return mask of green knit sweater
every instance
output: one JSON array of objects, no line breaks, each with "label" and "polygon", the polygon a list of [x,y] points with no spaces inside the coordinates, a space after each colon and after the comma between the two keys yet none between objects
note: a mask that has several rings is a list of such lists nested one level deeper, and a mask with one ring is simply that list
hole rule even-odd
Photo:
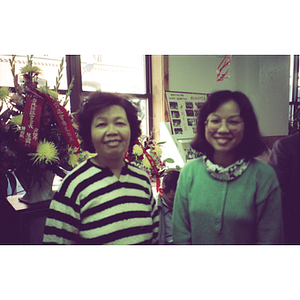
[{"label": "green knit sweater", "polygon": [[174,244],[281,244],[283,241],[283,232],[281,202],[281,195],[278,181],[274,170],[268,165],[253,158],[244,174],[232,181],[220,181],[213,178],[207,171],[201,157],[186,164],[180,174],[177,186],[173,211],[173,236]]}]

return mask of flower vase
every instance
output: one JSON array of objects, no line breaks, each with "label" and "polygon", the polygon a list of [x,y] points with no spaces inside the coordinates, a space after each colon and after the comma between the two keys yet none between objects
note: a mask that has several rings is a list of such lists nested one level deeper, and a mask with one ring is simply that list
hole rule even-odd
[{"label": "flower vase", "polygon": [[28,181],[28,177],[26,178],[19,173],[15,173],[20,183],[24,189],[26,193],[23,197],[19,198],[19,201],[28,204],[36,203],[52,199],[54,195],[54,191],[52,189],[55,174],[52,172],[48,170],[47,169],[41,177],[40,175],[39,179],[38,179],[31,177]]}]

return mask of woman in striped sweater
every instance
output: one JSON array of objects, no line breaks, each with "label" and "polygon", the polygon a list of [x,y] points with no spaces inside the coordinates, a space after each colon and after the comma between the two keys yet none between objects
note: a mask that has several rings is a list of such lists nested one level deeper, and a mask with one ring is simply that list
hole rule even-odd
[{"label": "woman in striped sweater", "polygon": [[94,92],[78,113],[79,129],[79,134],[82,140],[82,148],[92,153],[96,153],[96,156],[86,161],[73,170],[66,176],[51,202],[45,226],[43,242],[54,244],[148,244],[157,243],[158,227],[158,213],[149,178],[145,172],[132,165],[125,163],[123,159],[125,151],[134,144],[141,133],[140,122],[137,117],[137,112],[133,105],[126,99],[120,97],[115,94]]}]

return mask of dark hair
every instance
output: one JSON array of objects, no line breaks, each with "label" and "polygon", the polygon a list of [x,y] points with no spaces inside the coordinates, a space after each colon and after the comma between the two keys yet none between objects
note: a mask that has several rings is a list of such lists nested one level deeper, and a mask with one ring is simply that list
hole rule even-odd
[{"label": "dark hair", "polygon": [[172,190],[176,191],[177,183],[179,176],[180,172],[177,170],[170,170],[168,171],[167,171],[163,178],[162,186],[164,194],[165,193],[169,193],[171,189]]},{"label": "dark hair", "polygon": [[191,144],[192,148],[206,155],[211,158],[214,152],[213,148],[207,141],[205,137],[205,122],[209,114],[217,110],[218,107],[224,103],[231,100],[235,101],[238,105],[240,110],[240,115],[244,123],[244,135],[242,141],[235,149],[238,159],[244,158],[248,160],[249,159],[257,156],[263,153],[267,148],[262,138],[255,113],[251,103],[247,96],[242,93],[243,92],[224,90],[212,93],[199,111],[197,122],[197,133]]},{"label": "dark hair", "polygon": [[79,124],[79,136],[81,140],[81,145],[82,149],[94,153],[95,151],[93,144],[91,140],[91,124],[95,113],[107,107],[114,105],[120,106],[125,110],[130,127],[131,133],[131,137],[129,145],[129,148],[133,146],[140,135],[141,135],[140,122],[137,115],[137,110],[129,100],[122,96],[117,95],[117,94],[101,92],[94,92],[88,99],[83,102],[81,109],[77,112],[76,119]]}]

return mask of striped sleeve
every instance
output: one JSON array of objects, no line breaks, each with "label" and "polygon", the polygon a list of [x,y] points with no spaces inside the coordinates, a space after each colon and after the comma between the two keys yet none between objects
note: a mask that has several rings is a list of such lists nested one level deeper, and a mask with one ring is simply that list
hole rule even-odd
[{"label": "striped sleeve", "polygon": [[80,175],[89,170],[87,163],[75,169],[65,177],[62,183],[51,201],[50,206],[45,225],[43,240],[43,244],[75,244],[79,242],[80,219],[80,206],[77,197],[78,191],[77,191],[80,180],[82,179]]},{"label": "striped sleeve", "polygon": [[159,217],[159,212],[157,206],[157,204],[152,191],[150,180],[147,174],[142,170],[134,166],[129,165],[129,170],[130,168],[129,175],[130,173],[132,179],[136,185],[134,188],[136,189],[136,192],[143,187],[143,188],[148,196],[147,196],[150,209],[150,214],[152,226],[152,237],[150,241],[149,240],[150,244],[156,244],[158,243],[158,239]]},{"label": "striped sleeve", "polygon": [[44,232],[43,243],[50,244],[73,244],[78,243],[79,233],[80,216],[78,210],[73,205],[69,205],[70,199],[66,198],[62,196],[58,193],[56,193],[55,198],[51,202],[49,212],[46,221]]},{"label": "striped sleeve", "polygon": [[158,244],[158,239],[159,221],[159,213],[158,209],[157,204],[153,195],[152,190],[151,193],[151,205],[152,209],[151,211],[151,215],[153,222],[153,239],[152,243],[154,244]]},{"label": "striped sleeve", "polygon": [[121,175],[119,179],[107,168],[102,169],[94,165],[89,161],[78,169],[69,173],[62,183],[53,200],[50,205],[49,214],[46,221],[43,243],[68,244],[150,244],[157,243],[158,235],[158,227],[159,217],[155,199],[154,199],[149,178],[145,172],[133,166],[124,167]]},{"label": "striped sleeve", "polygon": [[[152,235],[153,233],[152,240],[152,244],[158,244],[158,240],[159,220],[159,213],[156,201],[153,195],[151,184],[150,180],[148,176],[146,178],[143,174],[143,177],[144,183],[141,184],[147,186],[150,202],[151,208],[152,228]],[[138,172],[142,172],[140,173],[145,174],[144,171],[139,170]],[[145,183],[145,182],[148,183],[145,185]],[[137,177],[137,175],[134,176]]]}]

